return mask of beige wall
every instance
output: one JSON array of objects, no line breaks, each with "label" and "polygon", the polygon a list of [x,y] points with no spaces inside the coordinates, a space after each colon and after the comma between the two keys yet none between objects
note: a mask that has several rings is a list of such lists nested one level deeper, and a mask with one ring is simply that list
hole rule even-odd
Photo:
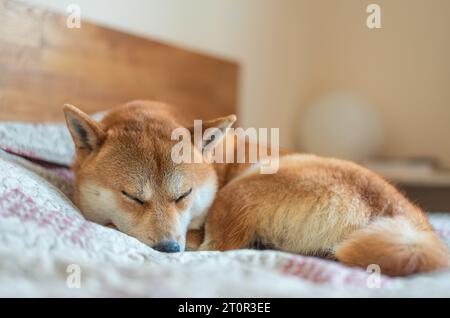
[{"label": "beige wall", "polygon": [[[320,16],[321,26],[316,25],[314,38],[313,89],[309,92],[313,97],[324,91],[337,88],[351,90],[365,97],[374,105],[382,118],[386,132],[385,144],[383,154],[393,156],[422,155],[437,156],[446,166],[450,167],[450,0],[383,0],[373,1],[351,0],[322,0],[316,1],[313,10],[315,16]],[[365,25],[365,9],[368,3],[379,3],[382,11],[382,30],[370,30]]]},{"label": "beige wall", "polygon": [[[129,0],[75,0],[27,0],[29,2],[50,7],[63,13],[68,3],[77,3],[81,5],[82,16],[95,22],[238,61],[242,67],[240,97],[240,119],[245,126],[281,127],[282,145],[295,147],[295,135],[293,131],[298,124],[302,107],[315,97],[332,90],[344,89],[362,96],[376,107],[385,125],[386,139],[382,153],[386,155],[435,155],[450,168],[450,0],[380,0],[376,1],[354,0]],[[382,11],[382,30],[369,30],[365,24],[367,3],[380,3]]]}]

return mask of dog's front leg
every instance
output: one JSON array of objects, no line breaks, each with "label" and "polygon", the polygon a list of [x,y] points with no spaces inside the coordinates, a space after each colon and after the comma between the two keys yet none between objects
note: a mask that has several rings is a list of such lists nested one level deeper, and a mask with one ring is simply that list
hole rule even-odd
[{"label": "dog's front leg", "polygon": [[202,243],[204,238],[204,229],[202,228],[198,229],[188,230],[187,234],[186,243],[186,250],[191,251],[199,250],[198,249]]}]

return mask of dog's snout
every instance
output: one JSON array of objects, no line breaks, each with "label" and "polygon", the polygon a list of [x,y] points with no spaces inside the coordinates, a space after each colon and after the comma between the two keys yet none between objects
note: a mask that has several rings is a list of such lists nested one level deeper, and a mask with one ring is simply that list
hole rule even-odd
[{"label": "dog's snout", "polygon": [[180,252],[181,249],[179,244],[175,241],[164,241],[160,242],[152,247],[156,250],[161,252],[172,253]]}]

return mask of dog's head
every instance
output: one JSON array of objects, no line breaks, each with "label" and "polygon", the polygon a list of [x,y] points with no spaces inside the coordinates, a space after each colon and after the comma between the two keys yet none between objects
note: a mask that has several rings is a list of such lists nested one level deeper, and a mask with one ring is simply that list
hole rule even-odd
[{"label": "dog's head", "polygon": [[[97,122],[73,106],[65,105],[64,110],[68,127],[76,147],[76,160],[73,167],[76,177],[74,200],[87,219],[106,225],[111,224],[120,230],[159,250],[167,252],[184,251],[188,226],[192,219],[204,216],[214,199],[217,188],[217,177],[213,165],[203,162],[197,163],[175,162],[172,157],[172,149],[178,142],[171,139],[171,132],[179,126],[174,119],[157,110],[154,117],[145,105],[122,106],[110,112],[101,122]],[[222,131],[231,126],[236,119],[233,115],[205,123],[204,129],[214,127]],[[192,146],[193,156],[203,156],[202,150]],[[215,143],[220,141],[211,137],[211,142]]]}]

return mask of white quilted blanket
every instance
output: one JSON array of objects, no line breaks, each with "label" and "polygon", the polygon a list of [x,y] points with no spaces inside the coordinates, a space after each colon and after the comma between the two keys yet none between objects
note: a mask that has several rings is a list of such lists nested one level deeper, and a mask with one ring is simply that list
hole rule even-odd
[{"label": "white quilted blanket", "polygon": [[[119,297],[128,296],[175,297],[263,297],[379,297],[450,296],[450,271],[393,279],[357,269],[345,267],[336,262],[279,252],[245,250],[225,252],[188,252],[177,254],[165,254],[157,252],[133,238],[114,230],[86,221],[70,200],[73,176],[65,166],[69,165],[73,156],[73,147],[67,130],[63,124],[39,125],[12,123],[1,123],[0,128],[0,296],[57,296],[61,297],[82,296]],[[450,245],[450,214],[431,214],[431,221],[446,243]]]}]

